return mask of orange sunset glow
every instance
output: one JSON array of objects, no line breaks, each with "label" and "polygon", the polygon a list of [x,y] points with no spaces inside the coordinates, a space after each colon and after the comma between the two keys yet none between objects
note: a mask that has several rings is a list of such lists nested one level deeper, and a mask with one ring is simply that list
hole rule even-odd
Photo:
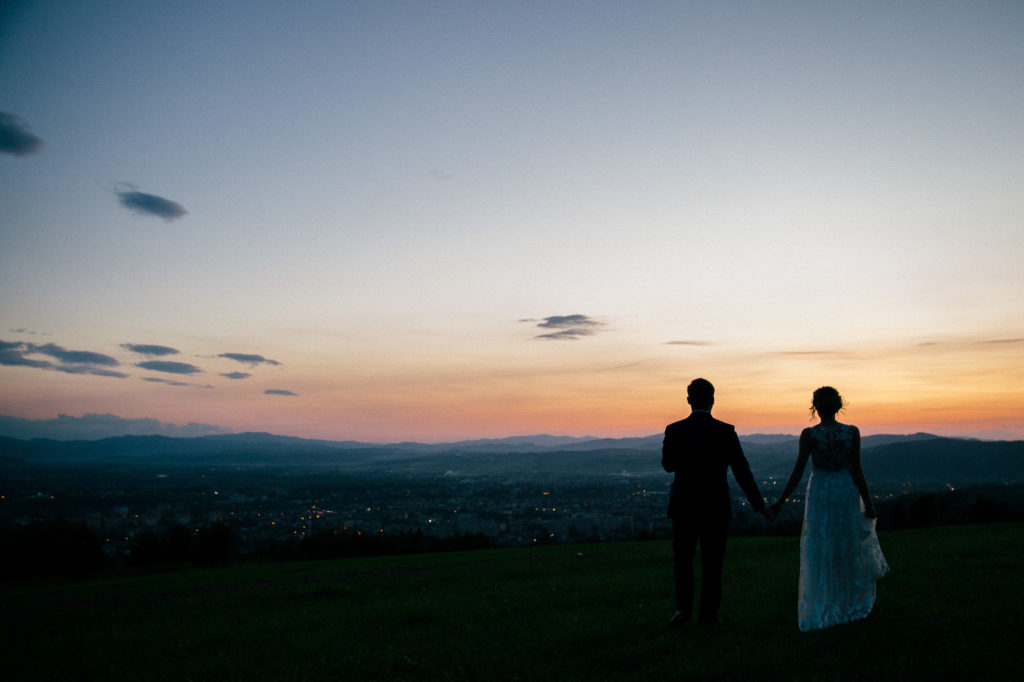
[{"label": "orange sunset glow", "polygon": [[1021,15],[1019,7],[927,8],[927,22],[908,8],[699,6],[689,3],[608,4],[582,18],[574,6],[320,3],[297,9],[272,4],[243,18],[214,3],[178,16],[169,5],[95,14],[87,6],[31,4],[0,18],[0,416],[24,421],[109,415],[212,433],[254,431],[335,440],[436,442],[542,433],[598,437],[651,436],[685,413],[684,386],[700,375],[718,387],[715,414],[745,433],[799,433],[815,387],[833,384],[850,403],[842,418],[869,433],[929,433],[989,439],[1024,439],[1024,152]]}]

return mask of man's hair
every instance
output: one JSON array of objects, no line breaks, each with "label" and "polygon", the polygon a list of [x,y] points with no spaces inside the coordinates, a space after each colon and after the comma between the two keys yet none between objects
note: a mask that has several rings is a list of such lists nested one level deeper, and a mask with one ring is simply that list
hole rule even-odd
[{"label": "man's hair", "polygon": [[701,378],[696,378],[687,386],[687,395],[690,405],[696,407],[708,407],[712,405],[714,401],[714,387],[708,380]]}]

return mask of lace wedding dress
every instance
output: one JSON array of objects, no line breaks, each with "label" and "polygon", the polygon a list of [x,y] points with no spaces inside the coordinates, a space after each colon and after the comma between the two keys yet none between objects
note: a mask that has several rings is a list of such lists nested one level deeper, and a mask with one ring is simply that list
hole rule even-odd
[{"label": "lace wedding dress", "polygon": [[820,424],[811,428],[812,448],[811,453],[812,469],[807,488],[800,548],[801,552],[798,612],[798,626],[801,631],[817,630],[866,617],[875,603],[875,581],[889,570],[879,545],[874,520],[866,518],[857,488],[850,473],[850,462],[854,441],[854,427],[839,424],[831,428]]}]

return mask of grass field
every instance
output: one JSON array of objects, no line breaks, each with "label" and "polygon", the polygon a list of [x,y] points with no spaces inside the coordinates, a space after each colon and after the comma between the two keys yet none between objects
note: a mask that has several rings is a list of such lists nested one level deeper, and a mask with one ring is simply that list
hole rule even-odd
[{"label": "grass field", "polygon": [[726,593],[718,628],[666,628],[671,610],[670,545],[663,541],[500,550],[288,564],[264,564],[146,576],[0,585],[4,680],[320,680],[324,679],[623,680],[679,679],[794,680],[1022,679],[1016,649],[1021,641],[1024,598],[1024,524],[994,524],[892,532],[880,536],[892,572],[880,583],[876,611],[866,620],[818,633],[802,634],[796,628],[797,538],[737,538],[730,540],[726,563]]}]

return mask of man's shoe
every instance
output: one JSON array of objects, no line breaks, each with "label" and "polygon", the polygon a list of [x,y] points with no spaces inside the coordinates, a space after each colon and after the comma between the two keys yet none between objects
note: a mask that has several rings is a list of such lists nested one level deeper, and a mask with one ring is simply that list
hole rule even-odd
[{"label": "man's shoe", "polygon": [[690,615],[682,611],[676,611],[670,619],[668,623],[670,627],[678,627],[690,622],[691,618]]}]

